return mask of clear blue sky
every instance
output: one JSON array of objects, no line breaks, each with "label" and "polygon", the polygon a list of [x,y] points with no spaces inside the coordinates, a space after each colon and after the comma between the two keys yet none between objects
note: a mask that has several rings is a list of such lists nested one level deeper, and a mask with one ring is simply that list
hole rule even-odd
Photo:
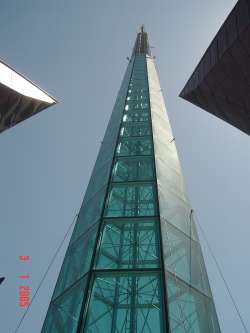
[{"label": "clear blue sky", "polygon": [[[250,226],[249,221],[250,191],[250,138],[244,134],[194,106],[180,99],[178,95],[208,45],[236,1],[232,0],[154,0],[121,1],[113,0],[100,1],[94,0],[57,1],[1,0],[0,57],[56,97],[60,103],[0,135],[1,162],[0,167],[1,182],[0,191],[1,224],[0,239],[1,274],[6,276],[6,282],[0,287],[1,333],[12,333],[23,312],[18,305],[18,275],[26,273],[26,269],[18,261],[18,255],[29,254],[33,260],[26,265],[29,275],[32,294],[72,219],[79,209],[94,163],[127,63],[126,56],[130,55],[139,26],[143,23],[148,32],[156,59],[161,83],[171,121],[184,174],[186,188],[193,207],[206,232],[250,330],[250,316],[249,297],[250,293],[249,242]],[[221,326],[223,333],[239,333],[243,332],[214,264],[204,244],[204,252]],[[44,284],[19,332],[24,333],[39,333],[42,325],[66,248],[67,241]]]}]

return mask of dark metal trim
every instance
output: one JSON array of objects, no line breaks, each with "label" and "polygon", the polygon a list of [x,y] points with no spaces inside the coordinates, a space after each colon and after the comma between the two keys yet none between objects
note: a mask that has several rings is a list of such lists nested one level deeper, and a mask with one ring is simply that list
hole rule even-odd
[{"label": "dark metal trim", "polygon": [[147,54],[150,55],[150,49],[148,41],[148,36],[146,32],[144,32],[144,28],[142,25],[141,30],[137,35],[136,41],[134,46],[132,56],[139,55]]}]

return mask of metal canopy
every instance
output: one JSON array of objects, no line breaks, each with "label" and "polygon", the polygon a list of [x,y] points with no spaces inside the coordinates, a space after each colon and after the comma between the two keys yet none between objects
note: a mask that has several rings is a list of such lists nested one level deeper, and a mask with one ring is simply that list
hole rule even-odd
[{"label": "metal canopy", "polygon": [[183,98],[236,127],[249,135],[250,133],[250,36],[250,0],[240,0],[231,12],[205,53],[195,70],[186,84],[180,95]]},{"label": "metal canopy", "polygon": [[0,133],[7,129],[28,118],[56,103],[56,100],[51,97],[45,92],[38,87],[33,83],[6,64],[0,60]]}]

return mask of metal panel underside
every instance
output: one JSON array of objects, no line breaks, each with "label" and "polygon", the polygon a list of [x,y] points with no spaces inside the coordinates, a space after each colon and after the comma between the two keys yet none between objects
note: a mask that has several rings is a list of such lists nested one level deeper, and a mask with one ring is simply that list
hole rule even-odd
[{"label": "metal panel underside", "polygon": [[28,118],[34,115],[52,105],[52,104],[46,102],[22,95],[0,83],[0,133],[7,129]]},{"label": "metal panel underside", "polygon": [[250,136],[250,36],[250,0],[240,0],[233,9],[210,45],[190,78],[179,96],[181,97],[234,126]]}]

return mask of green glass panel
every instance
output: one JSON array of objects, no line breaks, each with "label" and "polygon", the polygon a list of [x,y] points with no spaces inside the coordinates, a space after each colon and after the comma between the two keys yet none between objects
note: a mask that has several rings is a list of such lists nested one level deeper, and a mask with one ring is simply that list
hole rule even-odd
[{"label": "green glass panel", "polygon": [[145,68],[146,70],[145,66],[139,67],[137,64],[137,67],[135,67],[131,77],[131,81],[133,82],[135,80],[144,80],[145,82],[146,78],[146,73]]},{"label": "green glass panel", "polygon": [[94,280],[85,324],[85,328],[81,332],[88,333],[110,332],[119,333],[124,333],[135,332],[148,333],[152,332],[156,333],[165,332],[163,327],[165,320],[163,315],[162,296],[161,297],[162,288],[160,278],[157,273],[147,273],[124,275],[126,274],[113,274],[97,275]]},{"label": "green glass panel", "polygon": [[106,162],[99,167],[101,168],[95,168],[92,173],[91,178],[88,185],[84,198],[84,202],[87,201],[92,198],[95,194],[101,190],[108,181],[109,180],[109,176],[112,165],[112,160],[111,160],[104,161]]},{"label": "green glass panel", "polygon": [[133,70],[131,78],[133,78],[137,77],[144,78],[145,80],[146,68],[145,64],[140,64],[137,62],[134,67]]},{"label": "green glass panel", "polygon": [[201,248],[198,242],[194,241],[176,228],[167,223],[167,228],[166,239],[164,249],[164,259],[167,269],[177,276],[201,291],[206,294],[210,296],[211,294],[210,288],[204,262],[202,255]]},{"label": "green glass panel", "polygon": [[143,87],[147,86],[147,80],[146,80],[143,78],[139,79],[141,78],[134,78],[136,77],[132,78],[131,83],[130,81],[130,85],[133,85],[137,87]]},{"label": "green glass panel", "polygon": [[124,220],[106,221],[103,228],[101,236],[101,240],[98,251],[96,265],[96,269],[121,269],[144,268],[159,268],[159,234],[158,223],[153,220],[148,220],[134,219],[132,220]]},{"label": "green glass panel", "polygon": [[147,122],[138,122],[136,123],[124,123],[122,127],[121,128],[120,134],[122,137],[137,136],[146,136],[151,135],[152,132],[151,131],[150,124]]},{"label": "green glass panel", "polygon": [[133,67],[133,58],[132,61],[129,63],[116,99],[114,107],[102,142],[95,165],[95,171],[101,168],[104,163],[108,160],[112,160],[117,138],[119,132],[122,115],[124,108],[124,104],[126,100],[129,83],[130,78]]},{"label": "green glass panel", "polygon": [[137,216],[154,216],[156,213],[156,205],[155,192],[154,188],[152,184],[130,184],[126,185],[113,185],[109,193],[106,205],[105,214],[106,217],[123,217],[130,216],[134,217]]},{"label": "green glass panel", "polygon": [[98,225],[97,225],[92,228],[86,233],[78,238],[75,242],[71,243],[67,250],[61,270],[57,282],[53,297],[52,298],[54,299],[79,279],[87,272],[89,271],[91,261],[93,253],[93,250],[96,238]]},{"label": "green glass panel", "polygon": [[168,274],[167,288],[168,290],[168,304],[171,332],[180,333],[185,333],[189,332],[196,333],[220,333],[220,330],[214,306],[212,299],[195,290],[191,287],[169,273]]},{"label": "green glass panel", "polygon": [[128,93],[128,96],[126,100],[128,101],[127,103],[133,102],[142,103],[147,102],[148,104],[148,94],[145,92],[137,92],[139,93],[133,92],[134,93],[130,92],[132,93]]},{"label": "green glass panel", "polygon": [[79,214],[70,242],[74,242],[78,237],[84,233],[94,224],[100,219],[103,207],[104,200],[106,192],[107,187],[105,186],[89,200],[85,202],[86,201],[84,201],[79,213]]},{"label": "green glass panel", "polygon": [[146,71],[145,62],[143,63],[142,61],[141,63],[137,61],[137,58],[135,64],[133,71],[133,74],[144,74],[145,76]]},{"label": "green glass panel", "polygon": [[144,75],[144,77],[146,73],[146,69],[145,62],[137,62],[136,61],[135,66],[133,70],[133,74],[135,74]]},{"label": "green glass panel", "polygon": [[127,113],[123,116],[123,122],[146,122],[150,120],[150,114],[147,112],[142,112],[140,111],[136,112],[136,110],[133,110],[133,112]]},{"label": "green glass panel", "polygon": [[61,296],[51,303],[43,326],[41,333],[76,333],[82,302],[85,289],[86,281],[86,276],[70,289]]},{"label": "green glass panel", "polygon": [[[160,211],[162,228],[162,232],[167,229],[166,223],[170,223],[182,231],[187,235],[193,239],[198,240],[198,237],[194,222],[192,218],[191,209],[190,205],[168,189],[169,188],[163,187],[159,182],[158,188]],[[189,225],[191,220],[191,226]]]},{"label": "green glass panel", "polygon": [[146,68],[145,64],[137,64],[139,63],[135,64],[134,70],[133,70],[131,78],[132,80],[134,79],[138,79],[136,78],[144,79],[145,81],[146,73]]},{"label": "green glass panel", "polygon": [[116,152],[118,156],[125,156],[146,155],[150,155],[152,152],[152,143],[150,138],[142,138],[138,137],[140,138],[125,138],[120,141],[120,143],[118,143],[117,152]]},{"label": "green glass panel", "polygon": [[141,83],[137,82],[132,82],[129,84],[129,88],[132,89],[147,89],[148,87],[148,86],[147,82],[139,82]]},{"label": "green glass panel", "polygon": [[144,97],[148,99],[148,89],[146,88],[139,88],[133,87],[133,89],[130,87],[128,91],[128,96],[132,96],[130,97],[133,98],[133,96],[146,96]]},{"label": "green glass panel", "polygon": [[152,158],[150,157],[144,157],[140,156],[140,157],[121,158],[116,160],[113,170],[112,175],[112,181],[115,182],[122,182],[140,180],[152,180],[153,178],[153,165]]},{"label": "green glass panel", "polygon": [[135,64],[135,65],[133,69],[133,74],[136,73],[145,73],[145,60],[144,62],[142,61],[138,61],[138,60],[136,57]]},{"label": "green glass panel", "polygon": [[179,170],[176,170],[169,156],[168,155],[168,160],[163,160],[163,156],[160,155],[157,159],[157,179],[159,179],[161,184],[164,189],[164,187],[166,188],[174,194],[181,198],[182,200],[187,201],[187,199],[184,188],[183,179],[183,178]]},{"label": "green glass panel", "polygon": [[135,66],[132,74],[131,79],[132,82],[136,80],[142,80],[146,81],[145,68],[146,70],[145,66],[136,65],[136,68]]},{"label": "green glass panel", "polygon": [[145,102],[146,101],[142,101],[138,100],[140,101],[130,100],[131,99],[127,100],[125,107],[125,111],[128,112],[129,112],[133,110],[140,110],[142,112],[144,110],[148,110],[149,106],[149,103]]}]

